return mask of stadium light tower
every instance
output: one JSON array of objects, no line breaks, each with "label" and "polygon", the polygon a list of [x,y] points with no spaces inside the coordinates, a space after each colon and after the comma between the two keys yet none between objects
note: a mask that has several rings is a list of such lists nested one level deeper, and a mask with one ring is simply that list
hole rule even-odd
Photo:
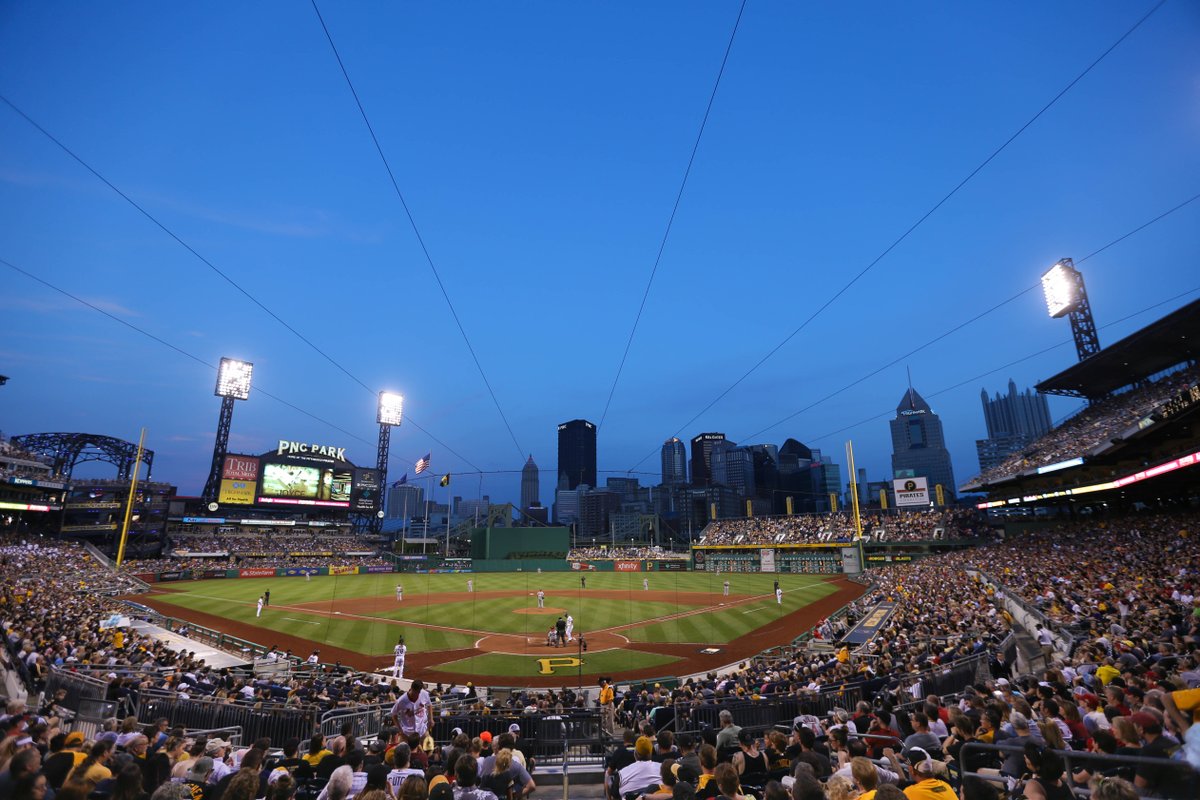
[{"label": "stadium light tower", "polygon": [[245,400],[249,398],[253,368],[253,363],[223,357],[220,362],[214,395],[222,398],[210,472],[202,496],[205,503],[211,503],[216,500],[221,477],[221,472],[227,450],[233,410],[235,400]]},{"label": "stadium light tower", "polygon": [[1069,315],[1070,322],[1079,360],[1083,361],[1099,352],[1101,348],[1082,274],[1074,268],[1073,259],[1063,258],[1041,276],[1041,281],[1049,314],[1053,319]]},{"label": "stadium light tower", "polygon": [[[381,488],[386,489],[387,468],[389,456],[391,428],[401,426],[403,414],[403,395],[382,390],[378,396],[377,419],[379,426],[379,435],[377,449],[377,469],[380,474],[379,479]],[[382,507],[379,513],[371,518],[369,528],[372,534],[377,535],[382,531]]]}]

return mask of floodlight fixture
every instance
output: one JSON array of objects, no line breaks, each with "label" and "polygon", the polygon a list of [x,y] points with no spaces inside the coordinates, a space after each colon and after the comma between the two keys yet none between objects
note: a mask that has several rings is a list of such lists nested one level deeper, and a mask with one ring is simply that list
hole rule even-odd
[{"label": "floodlight fixture", "polygon": [[381,391],[378,396],[377,422],[382,425],[399,426],[402,422],[404,397],[400,394],[386,391]]},{"label": "floodlight fixture", "polygon": [[1079,272],[1074,269],[1072,259],[1062,259],[1041,276],[1041,282],[1049,314],[1053,318],[1060,318],[1078,309],[1080,300],[1080,288],[1082,284],[1082,278]]},{"label": "floodlight fixture", "polygon": [[253,367],[253,363],[222,357],[220,363],[214,395],[221,397],[242,400],[247,400],[249,396]]}]

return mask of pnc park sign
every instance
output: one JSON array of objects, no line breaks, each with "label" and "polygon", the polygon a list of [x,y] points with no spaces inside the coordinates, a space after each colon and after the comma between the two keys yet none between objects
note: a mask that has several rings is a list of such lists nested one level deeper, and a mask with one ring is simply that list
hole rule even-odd
[{"label": "pnc park sign", "polygon": [[325,456],[341,461],[346,461],[344,449],[346,448],[285,440],[279,440],[276,455],[308,454]]}]

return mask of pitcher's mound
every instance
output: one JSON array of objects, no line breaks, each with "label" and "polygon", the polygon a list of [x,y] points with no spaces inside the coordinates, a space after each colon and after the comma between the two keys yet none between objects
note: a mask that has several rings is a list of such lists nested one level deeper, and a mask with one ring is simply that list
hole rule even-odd
[{"label": "pitcher's mound", "polygon": [[514,613],[520,614],[537,615],[552,615],[554,616],[566,614],[566,609],[557,607],[548,606],[543,608],[531,607],[520,608],[514,609]]}]

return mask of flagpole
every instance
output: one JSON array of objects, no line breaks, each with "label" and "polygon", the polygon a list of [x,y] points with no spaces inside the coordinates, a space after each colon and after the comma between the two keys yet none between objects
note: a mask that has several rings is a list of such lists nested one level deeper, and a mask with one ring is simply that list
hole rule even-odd
[{"label": "flagpole", "polygon": [[452,512],[451,491],[449,488],[449,483],[447,483],[447,501],[448,511],[446,521],[446,529],[445,558],[449,558],[449,549],[451,522]]}]

